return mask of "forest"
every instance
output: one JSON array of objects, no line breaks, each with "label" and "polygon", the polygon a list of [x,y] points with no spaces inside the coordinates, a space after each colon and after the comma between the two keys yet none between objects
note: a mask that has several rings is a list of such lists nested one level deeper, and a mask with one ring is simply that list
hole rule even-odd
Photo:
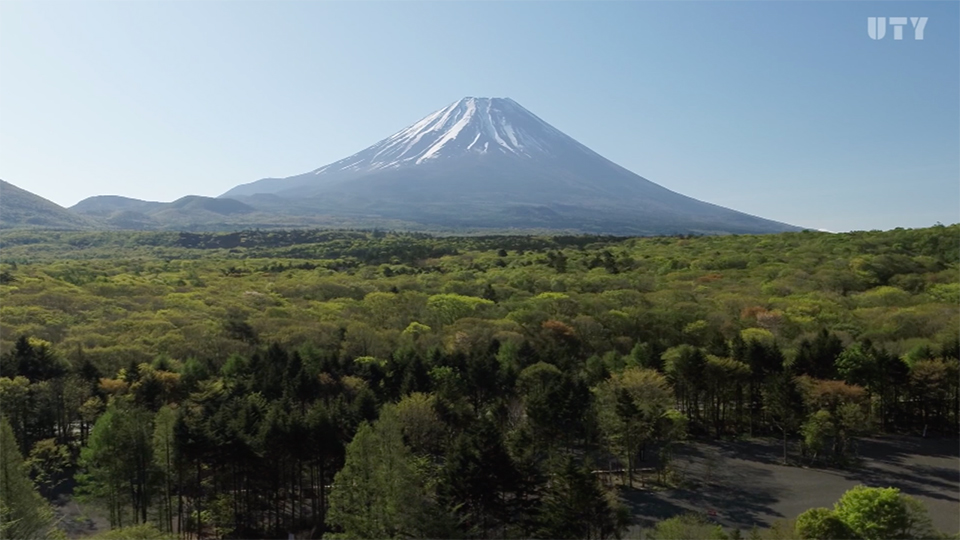
[{"label": "forest", "polygon": [[[837,234],[818,232],[700,237],[497,236],[449,237],[379,231],[261,230],[227,233],[9,231],[0,233],[0,538],[62,537],[49,502],[65,496],[101,509],[113,529],[99,538],[496,538],[621,538],[633,519],[619,496],[628,489],[670,489],[678,482],[671,465],[678,448],[697,440],[777,439],[785,465],[841,469],[857,462],[857,439],[878,433],[956,438],[960,422],[960,225]],[[891,489],[859,488],[844,494],[833,509],[815,508],[768,530],[728,531],[698,516],[677,516],[655,526],[644,538],[937,538],[917,500]]]}]

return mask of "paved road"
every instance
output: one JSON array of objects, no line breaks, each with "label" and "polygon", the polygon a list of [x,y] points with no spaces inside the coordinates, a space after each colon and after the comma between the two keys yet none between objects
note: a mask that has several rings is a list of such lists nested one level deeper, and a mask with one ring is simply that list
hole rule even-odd
[{"label": "paved road", "polygon": [[781,448],[775,440],[692,443],[682,450],[675,463],[686,481],[683,489],[660,491],[631,490],[623,493],[624,501],[631,509],[635,523],[627,537],[639,538],[639,528],[652,526],[657,521],[682,513],[715,511],[717,522],[727,527],[746,531],[754,525],[765,527],[780,519],[791,519],[810,507],[830,507],[847,490],[859,484],[875,487],[893,486],[921,500],[929,511],[935,527],[954,535],[960,530],[960,445],[957,440],[937,440],[903,437],[860,440],[859,453],[863,459],[859,467],[850,470],[816,469],[780,465]]}]

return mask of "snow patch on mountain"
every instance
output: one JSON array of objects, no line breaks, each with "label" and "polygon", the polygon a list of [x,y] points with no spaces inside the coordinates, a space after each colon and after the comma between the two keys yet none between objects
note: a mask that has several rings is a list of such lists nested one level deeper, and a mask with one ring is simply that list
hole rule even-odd
[{"label": "snow patch on mountain", "polygon": [[[359,172],[418,165],[428,161],[462,156],[469,153],[482,154],[498,151],[504,154],[530,158],[546,155],[556,155],[571,150],[571,139],[509,98],[486,98],[466,97],[435,112],[367,149],[334,163],[312,171],[317,175],[327,173],[347,171]],[[590,154],[594,153],[576,142],[576,150]]]}]

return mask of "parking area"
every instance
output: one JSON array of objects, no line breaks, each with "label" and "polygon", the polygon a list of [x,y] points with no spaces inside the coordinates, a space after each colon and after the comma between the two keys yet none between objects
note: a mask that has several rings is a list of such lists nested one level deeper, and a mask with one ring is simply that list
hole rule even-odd
[{"label": "parking area", "polygon": [[731,442],[698,442],[689,444],[678,453],[675,466],[682,478],[682,488],[667,490],[625,490],[622,496],[635,518],[628,538],[638,538],[640,529],[651,526],[660,520],[686,512],[700,513],[731,529],[747,530],[754,526],[766,527],[781,519],[791,519],[811,507],[830,507],[847,490],[859,484],[875,487],[897,487],[904,493],[920,499],[929,511],[935,527],[950,534],[960,532],[960,443],[955,439],[924,439],[912,437],[886,437],[861,440],[859,444],[860,466],[848,469],[825,469],[781,465],[781,448],[778,441],[762,439]]}]

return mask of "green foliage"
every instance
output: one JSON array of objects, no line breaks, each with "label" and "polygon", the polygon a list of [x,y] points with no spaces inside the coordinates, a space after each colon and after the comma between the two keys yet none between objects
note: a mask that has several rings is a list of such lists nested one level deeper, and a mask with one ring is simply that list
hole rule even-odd
[{"label": "green foliage", "polygon": [[756,341],[766,344],[771,344],[775,341],[775,337],[771,331],[763,328],[748,328],[741,331],[741,337],[745,342]]},{"label": "green foliage", "polygon": [[510,506],[507,502],[519,487],[519,477],[516,465],[509,454],[497,428],[490,421],[479,421],[455,440],[446,453],[440,476],[440,492],[446,507],[454,510],[466,532],[486,536],[490,531],[499,529],[510,522]]},{"label": "green foliage", "polygon": [[396,408],[397,420],[400,424],[404,439],[414,453],[419,454],[434,454],[439,453],[447,433],[447,428],[436,411],[437,401],[436,396],[422,393],[416,392],[403,397],[397,404]]},{"label": "green foliage", "polygon": [[[658,436],[665,440],[669,440],[662,427],[665,419],[671,427],[685,424],[676,422],[676,416],[667,416],[667,409],[671,405],[673,396],[666,378],[656,371],[642,368],[628,368],[619,374],[615,374],[595,388],[597,418],[607,446],[614,454],[622,457],[627,467],[628,482],[632,484],[634,464],[641,446]],[[670,429],[669,433],[676,439],[679,433],[678,429]]]},{"label": "green foliage", "polygon": [[828,438],[834,432],[835,426],[831,414],[827,411],[821,409],[810,416],[804,424],[801,429],[804,439],[804,443],[806,447],[815,457],[824,451],[828,442]]},{"label": "green foliage", "polygon": [[430,297],[427,301],[426,305],[428,312],[431,316],[433,321],[440,325],[447,325],[451,324],[457,320],[471,314],[481,306],[486,306],[493,305],[493,302],[485,299],[455,294],[438,294]]},{"label": "green foliage", "polygon": [[[441,238],[410,234],[374,234],[351,231],[246,231],[238,233],[0,233],[6,260],[19,260],[15,281],[0,284],[0,315],[5,325],[0,349],[10,351],[17,336],[28,332],[49,341],[51,350],[65,357],[80,345],[97,366],[111,374],[134,358],[153,358],[160,352],[180,361],[235,352],[248,353],[258,343],[337,339],[328,322],[365,321],[379,333],[388,329],[401,330],[418,320],[431,326],[430,335],[442,334],[444,327],[466,317],[513,320],[535,326],[552,317],[566,323],[581,314],[600,324],[603,332],[630,339],[623,354],[639,341],[660,349],[686,343],[702,346],[720,330],[728,340],[737,329],[764,342],[772,336],[786,349],[826,326],[831,330],[851,329],[900,354],[903,339],[932,338],[952,325],[940,309],[958,305],[938,290],[951,286],[957,265],[955,243],[960,227],[832,235],[818,233],[728,237],[618,239],[599,237],[503,237]],[[920,284],[908,287],[882,283],[862,293],[882,300],[850,304],[840,294],[823,292],[824,279],[808,273],[824,260],[836,261],[835,266],[871,282],[915,276]],[[667,260],[689,270],[669,272],[650,280]],[[758,264],[715,264],[727,253]],[[503,245],[525,250],[522,255],[497,256]],[[556,274],[557,253],[563,253],[567,272]],[[602,356],[615,342],[594,340]],[[114,325],[119,309],[133,316]],[[495,289],[496,305],[486,298],[488,287]],[[390,277],[378,271],[384,263],[394,270]],[[638,365],[656,368],[657,353],[647,362]],[[771,286],[788,294],[769,295]]]},{"label": "green foliage", "polygon": [[702,516],[695,514],[685,514],[669,518],[658,523],[648,537],[654,540],[689,540],[693,539],[712,540],[725,540],[729,538],[725,533],[720,525],[715,525],[708,522]]},{"label": "green foliage", "polygon": [[68,449],[65,445],[57,444],[55,439],[45,439],[35,443],[25,464],[31,471],[33,477],[43,495],[48,497],[54,493],[61,484],[67,480],[67,474],[71,461]]},{"label": "green foliage", "polygon": [[[804,410],[802,396],[796,380],[792,372],[787,371],[772,376],[763,391],[763,404],[772,421],[781,431],[783,438],[783,459],[785,465],[787,461],[787,437],[798,429],[803,418]],[[810,432],[811,441],[815,445],[822,445],[821,436],[817,431],[819,428],[812,427],[804,433]]]},{"label": "green foliage", "polygon": [[154,430],[152,436],[152,451],[154,462],[154,468],[159,474],[159,483],[162,496],[159,500],[159,518],[161,529],[172,533],[174,516],[173,507],[174,502],[172,490],[177,479],[175,466],[177,462],[175,432],[177,414],[170,406],[164,406],[156,414],[154,420]]},{"label": "green foliage", "polygon": [[871,488],[860,485],[846,492],[835,505],[834,513],[838,519],[848,526],[857,537],[866,540],[899,539],[928,538],[932,531],[926,512],[918,502],[908,496],[901,494],[897,488]]},{"label": "green foliage", "polygon": [[857,539],[864,540],[901,539],[924,539],[937,537],[925,509],[916,499],[902,494],[895,488],[873,488],[859,485],[844,493],[831,510],[826,508],[813,508],[799,515],[794,526],[800,539],[833,540]]},{"label": "green foliage", "polygon": [[114,401],[98,419],[91,431],[87,444],[81,451],[81,462],[87,473],[80,477],[81,490],[109,510],[111,523],[122,527],[126,504],[131,507],[131,517],[134,523],[145,521],[153,490],[151,475],[153,468],[153,417],[149,412],[120,402]]},{"label": "green foliage", "polygon": [[595,475],[585,466],[576,464],[572,459],[567,458],[554,476],[545,493],[541,513],[541,528],[539,533],[542,538],[573,539],[586,538],[599,539],[618,537],[626,527],[615,497],[611,494],[604,493]]},{"label": "green foliage", "polygon": [[341,528],[346,538],[399,538],[417,534],[421,529],[429,502],[426,497],[427,480],[420,465],[403,441],[402,428],[396,413],[389,408],[374,425],[363,424],[347,447],[344,468],[336,475],[330,496],[329,523]]},{"label": "green foliage", "polygon": [[869,350],[865,350],[860,344],[855,344],[850,347],[846,348],[837,358],[835,363],[839,376],[849,383],[864,386],[869,386],[873,384],[878,374],[879,369],[876,365],[876,359]]},{"label": "green foliage", "polygon": [[37,491],[35,486],[29,477],[12,430],[5,416],[0,416],[0,538],[40,538],[48,536],[52,531],[52,511],[47,503]]},{"label": "green foliage", "polygon": [[587,387],[575,380],[555,366],[544,362],[539,362],[522,370],[517,378],[516,387],[523,400],[524,409],[532,432],[538,443],[546,447],[568,441],[582,433],[589,396]]},{"label": "green foliage", "polygon": [[142,524],[140,525],[115,529],[108,531],[89,537],[89,540],[175,540],[176,534],[162,532],[151,524]]},{"label": "green foliage", "polygon": [[[0,233],[0,407],[43,489],[55,490],[60,471],[77,471],[78,486],[110,512],[116,526],[152,519],[160,531],[272,538],[294,529],[352,536],[529,537],[537,534],[610,536],[620,530],[622,510],[585,470],[597,462],[631,472],[655,451],[663,485],[678,441],[690,436],[735,437],[745,435],[803,436],[806,456],[842,464],[856,455],[856,438],[873,428],[956,433],[960,310],[955,300],[960,226],[882,232],[686,238],[543,237],[451,237],[360,231],[248,231],[237,233]],[[794,528],[783,525],[770,538],[792,538]]]},{"label": "green foliage", "polygon": [[812,508],[800,514],[796,519],[795,528],[797,535],[804,540],[848,540],[856,537],[854,532],[832,510],[825,508]]}]

